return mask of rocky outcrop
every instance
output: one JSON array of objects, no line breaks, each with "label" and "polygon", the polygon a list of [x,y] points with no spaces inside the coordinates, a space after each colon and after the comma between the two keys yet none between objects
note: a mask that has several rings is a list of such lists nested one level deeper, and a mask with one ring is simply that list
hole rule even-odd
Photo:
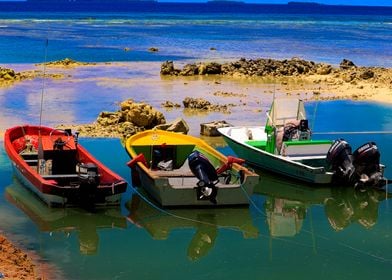
[{"label": "rocky outcrop", "polygon": [[[8,86],[14,83],[15,82],[24,81],[22,80],[32,79],[40,77],[43,77],[43,72],[41,71],[30,71],[16,72],[15,70],[7,68],[0,67],[0,87],[3,86]],[[50,78],[62,78],[64,74],[56,74],[50,73],[52,74],[45,74],[45,77]]]},{"label": "rocky outcrop", "polygon": [[236,106],[233,104],[227,104],[221,105],[217,104],[213,104],[207,100],[206,100],[202,98],[197,98],[187,97],[183,100],[183,104],[185,108],[195,110],[212,111],[226,113],[230,113],[229,107],[231,107]]},{"label": "rocky outcrop", "polygon": [[161,69],[161,75],[177,75],[181,76],[200,75],[205,75],[216,74],[237,76],[235,75],[254,76],[259,76],[276,75],[289,76],[305,74],[310,74],[320,72],[324,73],[327,72],[329,73],[333,70],[331,66],[321,63],[315,63],[311,61],[308,61],[297,58],[293,58],[289,60],[259,59],[249,59],[241,58],[240,60],[233,62],[221,64],[214,62],[191,64],[187,64],[181,69],[175,69],[172,61],[167,61],[162,64]]},{"label": "rocky outcrop", "polygon": [[69,58],[64,58],[66,59],[59,60],[57,61],[47,62],[44,64],[48,66],[65,67],[72,67],[81,66],[92,65],[96,65],[96,63],[80,62],[74,60]]},{"label": "rocky outcrop", "polygon": [[155,126],[154,129],[166,130],[167,131],[176,132],[180,133],[187,134],[189,130],[189,127],[185,120],[181,118],[177,118],[172,122]]},{"label": "rocky outcrop", "polygon": [[24,252],[6,239],[4,236],[0,235],[0,278],[9,279],[40,279],[36,272],[36,267],[31,258]]},{"label": "rocky outcrop", "polygon": [[221,135],[218,130],[218,128],[227,127],[233,126],[232,125],[223,120],[221,121],[215,121],[207,123],[204,123],[200,124],[200,134],[206,136],[208,136],[212,137],[221,136]]},{"label": "rocky outcrop", "polygon": [[57,128],[71,128],[78,131],[81,136],[100,137],[115,137],[126,138],[136,133],[147,129],[151,129],[158,125],[165,124],[166,122],[164,115],[155,109],[151,105],[144,103],[140,103],[134,102],[131,98],[120,103],[118,112],[107,112],[105,111],[100,113],[95,123],[83,125],[61,125]]},{"label": "rocky outcrop", "polygon": [[172,61],[167,61],[161,64],[161,75],[183,76],[204,75],[220,75],[236,77],[271,77],[275,78],[296,77],[324,76],[344,82],[351,83],[358,81],[381,82],[388,85],[392,85],[391,69],[387,69],[379,67],[358,67],[351,60],[343,59],[338,68],[331,65],[324,63],[318,63],[297,58],[281,60],[269,59],[249,59],[241,58],[240,60],[221,64],[213,62],[204,62],[187,64],[181,69],[175,68]]},{"label": "rocky outcrop", "polygon": [[355,68],[356,66],[352,61],[345,59],[343,59],[340,64],[340,69],[346,70],[351,68]]},{"label": "rocky outcrop", "polygon": [[20,76],[20,73],[16,73],[13,69],[5,68],[0,67],[0,80],[11,81],[9,80],[14,80],[18,77],[16,76]]},{"label": "rocky outcrop", "polygon": [[160,105],[162,105],[162,107],[167,108],[180,108],[181,106],[180,104],[172,102],[173,101],[166,101]]}]

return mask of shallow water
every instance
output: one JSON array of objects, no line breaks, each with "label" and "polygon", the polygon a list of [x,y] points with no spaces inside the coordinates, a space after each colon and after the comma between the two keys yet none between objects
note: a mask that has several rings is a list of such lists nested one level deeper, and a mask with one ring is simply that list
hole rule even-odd
[{"label": "shallow water", "polygon": [[[91,214],[82,209],[49,209],[27,191],[13,178],[9,161],[1,147],[0,173],[1,177],[0,191],[4,194],[0,197],[0,207],[2,230],[58,268],[58,279],[184,279],[218,278],[235,279],[242,277],[249,279],[284,279],[291,277],[306,279],[354,278],[359,279],[380,279],[388,277],[392,259],[392,255],[389,249],[391,242],[390,201],[384,192],[355,192],[351,189],[323,188],[314,188],[258,171],[262,178],[256,189],[250,206],[246,208],[206,209],[180,209],[161,212],[133,193],[131,187],[122,197],[121,208],[103,209]],[[390,130],[390,106],[376,104],[337,101],[317,104],[315,130],[322,131]],[[104,163],[129,181],[130,175],[126,163],[128,158],[119,140],[82,138],[80,142]],[[348,134],[343,136],[355,148],[366,141],[375,140],[382,154],[382,162],[392,167],[390,144],[391,134]],[[312,122],[316,103],[307,104],[308,114]],[[232,153],[228,147],[219,147],[223,153]],[[387,168],[386,175],[392,178],[392,170]]]}]

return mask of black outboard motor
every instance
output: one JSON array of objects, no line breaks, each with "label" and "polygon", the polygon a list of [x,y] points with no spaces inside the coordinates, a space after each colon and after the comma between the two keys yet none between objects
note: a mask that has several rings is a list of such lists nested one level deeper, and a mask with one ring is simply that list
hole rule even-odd
[{"label": "black outboard motor", "polygon": [[383,177],[383,173],[380,167],[380,153],[375,143],[373,142],[368,142],[358,148],[353,154],[354,159],[353,163],[355,168],[355,174],[357,178],[357,184],[361,184],[367,186],[380,186],[385,183],[385,178]]},{"label": "black outboard motor", "polygon": [[199,180],[196,187],[197,191],[197,200],[209,200],[215,204],[217,203],[216,199],[217,193],[217,187],[215,186],[218,181],[217,173],[215,169],[208,159],[198,151],[194,151],[188,156],[188,160],[189,166],[192,172]]},{"label": "black outboard motor", "polygon": [[78,163],[76,167],[76,171],[77,173],[82,186],[95,186],[95,187],[99,185],[100,181],[99,175],[98,168],[95,164],[91,163]]},{"label": "black outboard motor", "polygon": [[330,164],[332,170],[335,171],[336,176],[335,178],[341,183],[348,183],[352,180],[352,176],[354,172],[353,158],[351,146],[343,139],[338,139],[333,143],[328,151],[326,159],[328,164]]}]

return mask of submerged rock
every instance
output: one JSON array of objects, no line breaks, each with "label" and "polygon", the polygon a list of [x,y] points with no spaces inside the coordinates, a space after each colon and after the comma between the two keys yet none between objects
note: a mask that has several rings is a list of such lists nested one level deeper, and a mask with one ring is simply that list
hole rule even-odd
[{"label": "submerged rock", "polygon": [[200,124],[200,129],[201,127],[200,133],[201,135],[214,137],[216,136],[220,136],[222,135],[218,132],[218,128],[233,126],[224,120],[221,121],[215,121],[207,123],[204,123]]},{"label": "submerged rock", "polygon": [[185,120],[182,118],[177,118],[172,122],[164,124],[158,125],[155,127],[153,128],[157,129],[169,131],[174,132],[178,132],[180,133],[187,134],[189,130],[189,127]]}]

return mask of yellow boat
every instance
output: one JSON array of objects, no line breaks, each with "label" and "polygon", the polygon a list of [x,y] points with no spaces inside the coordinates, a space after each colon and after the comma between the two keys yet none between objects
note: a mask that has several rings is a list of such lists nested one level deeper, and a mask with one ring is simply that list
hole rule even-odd
[{"label": "yellow boat", "polygon": [[143,187],[153,198],[163,206],[205,206],[228,205],[244,205],[249,204],[249,196],[253,194],[254,186],[259,182],[259,176],[255,173],[240,165],[245,161],[232,157],[227,157],[200,139],[192,136],[160,130],[148,130],[136,134],[127,139],[124,147],[131,158],[128,164],[132,171],[132,185]]}]

